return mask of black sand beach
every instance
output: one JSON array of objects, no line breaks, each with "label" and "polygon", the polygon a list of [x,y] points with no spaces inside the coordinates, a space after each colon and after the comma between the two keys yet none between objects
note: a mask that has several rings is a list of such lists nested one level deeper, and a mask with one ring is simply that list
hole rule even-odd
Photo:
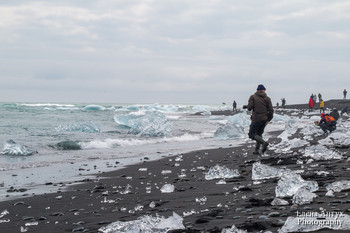
[{"label": "black sand beach", "polygon": [[[268,150],[268,158],[251,154],[255,142],[251,141],[247,144],[231,148],[221,148],[198,151],[166,158],[155,161],[148,161],[146,157],[141,164],[129,166],[120,170],[96,175],[96,179],[86,180],[80,184],[67,187],[67,191],[0,202],[0,211],[6,210],[10,213],[0,218],[0,232],[20,232],[24,230],[31,232],[98,232],[99,228],[115,221],[129,221],[134,220],[141,216],[158,214],[166,217],[171,216],[174,212],[181,216],[186,212],[194,213],[184,217],[183,223],[186,229],[172,232],[220,232],[224,228],[229,228],[233,225],[249,232],[277,231],[289,216],[296,216],[296,211],[319,211],[321,207],[329,211],[337,211],[350,214],[350,200],[349,191],[335,193],[335,197],[331,198],[324,196],[327,191],[324,185],[339,180],[349,180],[349,163],[350,153],[348,148],[336,148],[338,152],[344,156],[341,160],[316,161],[306,164],[308,158],[304,157],[296,150],[290,154],[279,154]],[[265,180],[260,183],[253,183],[252,178],[252,164],[256,161],[279,168],[288,168],[292,170],[305,170],[301,175],[304,179],[317,181],[319,185],[319,190],[315,192],[318,196],[312,203],[299,206],[291,204],[291,198],[285,198],[290,204],[286,206],[271,206],[271,202],[275,197],[275,188],[277,184],[277,178]],[[205,173],[216,164],[239,170],[240,177],[225,180],[227,184],[217,184],[218,180],[205,180]],[[161,193],[160,188],[166,183],[175,185],[175,191],[171,193]],[[279,143],[278,135],[282,132],[274,132],[268,143]],[[328,176],[317,175],[314,171],[326,171],[331,172]],[[321,137],[317,137],[311,144],[316,144]],[[305,164],[297,164],[296,160],[302,160]],[[330,230],[321,230],[320,232],[337,232]],[[196,201],[196,198],[206,200],[201,202]],[[149,207],[151,202],[155,203],[154,207]],[[292,137],[299,138],[298,132]]]}]

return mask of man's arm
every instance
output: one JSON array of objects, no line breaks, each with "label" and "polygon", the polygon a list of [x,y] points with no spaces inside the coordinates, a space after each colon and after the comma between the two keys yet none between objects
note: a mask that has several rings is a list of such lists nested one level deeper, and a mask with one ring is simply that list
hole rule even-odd
[{"label": "man's arm", "polygon": [[254,99],[253,95],[251,95],[248,101],[247,109],[250,111],[254,109]]}]

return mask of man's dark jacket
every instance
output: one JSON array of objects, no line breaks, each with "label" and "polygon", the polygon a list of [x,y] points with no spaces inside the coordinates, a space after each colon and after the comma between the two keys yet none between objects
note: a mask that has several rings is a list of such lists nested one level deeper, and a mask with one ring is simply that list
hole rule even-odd
[{"label": "man's dark jacket", "polygon": [[271,100],[266,94],[265,92],[261,91],[257,91],[255,94],[251,95],[249,99],[247,109],[250,110],[248,111],[253,110],[252,117],[251,116],[252,123],[254,123],[264,121],[269,121],[273,118],[273,114],[274,112]]}]

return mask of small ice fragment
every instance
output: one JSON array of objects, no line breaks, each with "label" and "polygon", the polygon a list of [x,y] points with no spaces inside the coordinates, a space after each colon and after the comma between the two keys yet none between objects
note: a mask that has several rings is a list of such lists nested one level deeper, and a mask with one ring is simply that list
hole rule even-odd
[{"label": "small ice fragment", "polygon": [[25,223],[25,225],[26,227],[31,226],[36,226],[40,223],[36,222],[27,222],[29,223]]},{"label": "small ice fragment", "polygon": [[4,210],[0,213],[0,218],[4,217],[4,216],[9,214],[9,211],[6,209]]},{"label": "small ice fragment", "polygon": [[329,172],[325,171],[317,171],[316,174],[318,175],[322,175],[326,176],[330,173]]},{"label": "small ice fragment", "polygon": [[221,232],[222,233],[249,233],[245,230],[238,229],[235,225],[231,225],[233,226],[230,228],[223,228]]},{"label": "small ice fragment", "polygon": [[147,171],[147,168],[139,168],[139,171]]},{"label": "small ice fragment", "polygon": [[230,178],[239,177],[240,175],[237,169],[233,170],[230,169],[225,166],[215,165],[215,166],[210,168],[209,171],[205,174],[205,178],[206,180],[221,179]]},{"label": "small ice fragment", "polygon": [[195,198],[196,202],[200,203],[200,205],[204,205],[207,200],[207,198],[208,197],[204,196],[201,198]]},{"label": "small ice fragment", "polygon": [[289,205],[289,202],[285,200],[279,198],[275,198],[271,203],[271,205],[276,206],[282,206]]},{"label": "small ice fragment", "polygon": [[151,208],[155,208],[156,206],[156,204],[153,200],[151,203],[150,201],[149,207]]},{"label": "small ice fragment", "polygon": [[132,187],[132,186],[128,184],[127,185],[124,190],[120,191],[119,192],[119,193],[124,195],[125,194],[131,193],[130,187],[131,189]]},{"label": "small ice fragment", "polygon": [[332,190],[328,190],[326,194],[325,195],[325,196],[330,197],[334,197],[335,196],[333,191]]},{"label": "small ice fragment", "polygon": [[144,207],[145,206],[143,206],[139,204],[133,208],[135,209],[133,210],[138,211],[142,211]]},{"label": "small ice fragment", "polygon": [[217,182],[215,183],[218,184],[226,184],[226,181],[222,179]]},{"label": "small ice fragment", "polygon": [[192,210],[187,212],[183,212],[183,216],[186,217],[194,214],[198,214],[197,213],[193,208]]},{"label": "small ice fragment", "polygon": [[163,175],[169,174],[173,172],[170,170],[162,170],[161,173]]},{"label": "small ice fragment", "polygon": [[161,193],[170,193],[174,192],[175,188],[175,186],[171,184],[164,184],[161,189],[160,188]]}]

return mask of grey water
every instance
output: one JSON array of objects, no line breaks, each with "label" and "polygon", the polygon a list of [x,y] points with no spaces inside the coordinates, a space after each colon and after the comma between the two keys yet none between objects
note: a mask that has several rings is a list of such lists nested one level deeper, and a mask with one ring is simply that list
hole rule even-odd
[{"label": "grey water", "polygon": [[[36,194],[46,192],[55,191],[56,188],[44,186],[47,182],[56,183],[79,180],[84,177],[103,172],[117,169],[133,163],[141,162],[145,159],[157,159],[162,157],[200,149],[209,148],[226,147],[233,143],[232,141],[216,140],[213,136],[215,131],[228,118],[224,116],[211,116],[207,113],[211,110],[227,110],[227,106],[159,104],[86,104],[72,103],[64,104],[42,103],[0,103],[0,200],[6,200],[5,196],[16,196]],[[17,190],[21,188],[26,188],[27,192],[8,192],[8,190]],[[195,115],[196,112],[203,112],[203,115]],[[122,115],[124,122],[119,122]]]}]

